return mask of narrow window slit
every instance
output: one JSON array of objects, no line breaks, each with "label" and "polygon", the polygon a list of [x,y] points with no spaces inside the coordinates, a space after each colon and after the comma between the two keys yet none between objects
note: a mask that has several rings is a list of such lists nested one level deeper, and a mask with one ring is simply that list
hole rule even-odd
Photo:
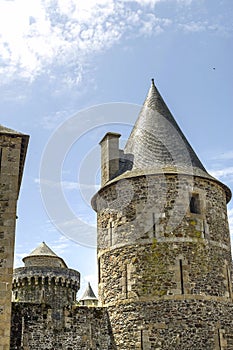
[{"label": "narrow window slit", "polygon": [[112,246],[112,239],[113,227],[113,223],[111,220],[109,229],[110,241],[110,246]]},{"label": "narrow window slit", "polygon": [[125,268],[125,294],[127,300],[128,297],[128,267],[126,263]]},{"label": "narrow window slit", "polygon": [[230,272],[228,266],[226,266],[227,281],[227,285],[230,299],[232,296],[232,292],[231,283]]},{"label": "narrow window slit", "polygon": [[206,223],[204,219],[203,222],[203,237],[206,238]]},{"label": "narrow window slit", "polygon": [[143,350],[144,349],[143,344],[143,330],[141,330],[140,332],[140,336],[141,350]]},{"label": "narrow window slit", "polygon": [[98,258],[98,283],[102,282],[101,281],[101,265],[100,267],[101,263],[100,258]]},{"label": "narrow window slit", "polygon": [[156,224],[155,215],[153,212],[152,216],[153,224],[153,238],[156,238]]},{"label": "narrow window slit", "polygon": [[218,330],[218,344],[219,350],[223,349],[222,348],[221,341],[221,333],[219,328]]},{"label": "narrow window slit", "polygon": [[180,272],[180,276],[181,290],[181,294],[184,294],[184,288],[183,273],[183,264],[182,259],[179,260]]}]

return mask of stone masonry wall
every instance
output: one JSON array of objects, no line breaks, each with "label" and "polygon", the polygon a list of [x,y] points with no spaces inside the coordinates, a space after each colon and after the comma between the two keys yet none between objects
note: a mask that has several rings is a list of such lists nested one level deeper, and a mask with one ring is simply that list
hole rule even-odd
[{"label": "stone masonry wall", "polygon": [[[99,293],[100,301],[105,305],[121,299],[138,298],[145,296],[186,294],[201,294],[217,296],[230,297],[232,293],[231,276],[231,258],[229,229],[227,220],[225,191],[218,183],[208,179],[194,178],[183,175],[154,176],[140,177],[107,186],[101,190],[97,199],[98,215],[98,251],[99,273]],[[197,212],[192,212],[190,206],[190,199],[193,195],[198,196],[198,205]]]},{"label": "stone masonry wall", "polygon": [[[96,201],[98,216],[98,248],[99,252],[110,247],[124,246],[128,244],[141,243],[149,241],[153,238],[187,238],[204,238],[216,242],[229,248],[230,246],[230,240],[226,206],[226,195],[223,187],[217,182],[196,177],[175,174],[173,175],[164,175],[142,176],[129,179],[125,179],[101,189],[97,197]],[[189,206],[191,194],[198,195],[200,204],[200,213],[192,213]]]},{"label": "stone masonry wall", "polygon": [[98,253],[99,275],[99,298],[102,305],[107,306],[116,343],[118,350],[138,349],[142,350],[157,349],[194,349],[224,350],[233,348],[232,329],[232,270],[229,229],[226,208],[226,195],[224,187],[216,181],[210,179],[180,174],[159,174],[124,179],[101,188],[96,198],[96,205],[98,216]]},{"label": "stone masonry wall", "polygon": [[147,302],[125,304],[121,304],[110,307],[108,309],[116,343],[119,350],[205,350],[233,350],[233,336],[232,332],[233,326],[233,321],[232,317],[233,307],[232,302],[224,302],[218,299],[214,300],[204,299],[200,297],[189,299],[182,296],[176,299],[158,300]]},{"label": "stone masonry wall", "polygon": [[51,308],[45,304],[41,305],[22,303],[13,303],[11,342],[11,350],[32,350],[36,349],[45,350],[52,350],[56,349],[69,350],[112,350],[116,349],[112,334],[108,316],[106,309],[82,307],[77,306],[64,309],[59,325],[54,319]]},{"label": "stone masonry wall", "polygon": [[16,204],[18,195],[19,177],[20,152],[22,139],[19,137],[15,137],[4,135],[0,135],[0,157],[1,161],[0,172],[0,350],[9,350],[10,336],[11,299],[11,291],[13,268],[13,262],[14,248],[15,234]]},{"label": "stone masonry wall", "polygon": [[188,294],[218,296],[229,298],[232,296],[232,288],[229,273],[229,267],[226,263],[230,258],[230,252],[211,245],[203,240],[194,242],[158,242],[154,241],[155,244],[139,245],[116,249],[110,251],[102,255],[100,259],[101,276],[100,291],[102,305],[111,305],[121,301],[131,302],[134,300],[144,300],[144,297],[152,301],[156,297],[160,297],[166,295],[174,295]]}]

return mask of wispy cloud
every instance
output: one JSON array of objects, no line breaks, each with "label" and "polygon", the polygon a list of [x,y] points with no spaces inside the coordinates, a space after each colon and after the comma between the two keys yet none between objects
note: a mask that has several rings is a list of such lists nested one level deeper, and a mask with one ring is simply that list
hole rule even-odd
[{"label": "wispy cloud", "polygon": [[198,32],[205,31],[207,29],[208,23],[206,22],[197,22],[191,21],[191,22],[178,25],[185,31],[188,32]]},{"label": "wispy cloud", "polygon": [[[1,85],[15,79],[19,79],[29,81],[33,81],[39,76],[46,74],[51,81],[59,78],[61,85],[72,86],[81,82],[85,71],[94,55],[110,48],[124,37],[157,35],[169,28],[174,24],[169,17],[160,18],[154,8],[161,3],[167,2],[174,6],[191,5],[193,0],[125,0],[120,1],[116,0],[36,0],[14,0],[10,1],[2,0],[0,4],[0,69]],[[191,31],[198,31],[208,29],[206,23],[194,22],[182,24],[184,30]]]},{"label": "wispy cloud", "polygon": [[62,256],[67,249],[69,248],[70,244],[70,240],[68,239],[64,236],[60,236],[59,239],[53,242],[52,241],[51,248],[58,256]]},{"label": "wispy cloud", "polygon": [[[88,57],[92,53],[100,52],[118,42],[124,33],[139,27],[146,19],[147,13],[137,10],[126,9],[127,5],[117,1],[109,0],[91,0],[87,1],[65,0],[48,1],[37,0],[33,1],[27,0],[14,0],[12,1],[1,1],[0,10],[0,54],[1,63],[0,74],[5,75],[5,80],[17,76],[24,79],[33,80],[39,75],[47,71],[52,79],[58,68],[66,84],[73,84],[82,81],[82,72]],[[130,22],[135,12],[138,16],[138,22]],[[73,71],[72,76],[68,74],[69,68]],[[148,30],[152,30],[155,26],[152,24]]]},{"label": "wispy cloud", "polygon": [[56,128],[58,124],[64,122],[64,120],[74,113],[74,110],[70,111],[60,110],[62,111],[57,111],[54,113],[50,115],[45,115],[40,123],[40,127],[41,126],[45,129],[50,130],[54,130],[55,126]]},{"label": "wispy cloud", "polygon": [[63,190],[71,191],[76,190],[92,190],[94,194],[99,188],[99,185],[89,184],[83,184],[78,182],[70,181],[66,181],[56,182],[37,178],[33,180],[36,184],[40,184],[41,183],[50,187],[57,188],[62,187]]},{"label": "wispy cloud", "polygon": [[223,168],[218,170],[211,170],[209,171],[211,175],[215,176],[213,177],[222,178],[227,178],[225,177],[232,178],[233,180],[233,167],[225,167],[227,168]]}]

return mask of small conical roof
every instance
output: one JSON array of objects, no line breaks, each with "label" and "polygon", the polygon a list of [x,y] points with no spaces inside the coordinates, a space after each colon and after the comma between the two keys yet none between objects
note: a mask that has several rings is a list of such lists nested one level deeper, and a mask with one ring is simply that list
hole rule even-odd
[{"label": "small conical roof", "polygon": [[41,244],[30,253],[28,257],[31,256],[53,256],[58,257],[57,254],[56,254],[51,250],[45,242],[42,242]]},{"label": "small conical roof", "polygon": [[152,83],[144,103],[134,127],[125,147],[125,152],[133,155],[133,170],[151,168],[156,168],[163,171],[167,168],[176,167],[181,168],[185,167],[194,168],[198,171],[207,173],[204,167],[189,143],[176,122],[156,87],[152,78]]},{"label": "small conical roof", "polygon": [[[33,250],[30,254],[22,259],[25,264],[25,266],[33,266],[31,265],[37,266],[38,262],[37,258],[41,258],[40,259],[39,265],[48,266],[46,265],[52,266],[53,264],[54,268],[56,266],[60,267],[67,268],[67,266],[63,259],[53,252],[44,241],[38,247]],[[48,258],[50,262],[48,264]]]},{"label": "small conical roof", "polygon": [[81,299],[80,300],[80,301],[87,300],[97,300],[97,299],[90,284],[90,282],[88,282],[88,285]]}]

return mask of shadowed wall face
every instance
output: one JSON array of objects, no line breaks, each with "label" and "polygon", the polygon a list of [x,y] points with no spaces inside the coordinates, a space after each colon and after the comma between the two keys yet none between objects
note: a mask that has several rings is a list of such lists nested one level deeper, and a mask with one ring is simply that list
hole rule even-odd
[{"label": "shadowed wall face", "polygon": [[11,311],[11,297],[13,265],[15,234],[16,211],[16,207],[21,177],[24,158],[22,158],[23,140],[24,135],[16,134],[3,134],[0,132],[0,203],[0,350],[8,350],[10,346],[10,333]]}]

